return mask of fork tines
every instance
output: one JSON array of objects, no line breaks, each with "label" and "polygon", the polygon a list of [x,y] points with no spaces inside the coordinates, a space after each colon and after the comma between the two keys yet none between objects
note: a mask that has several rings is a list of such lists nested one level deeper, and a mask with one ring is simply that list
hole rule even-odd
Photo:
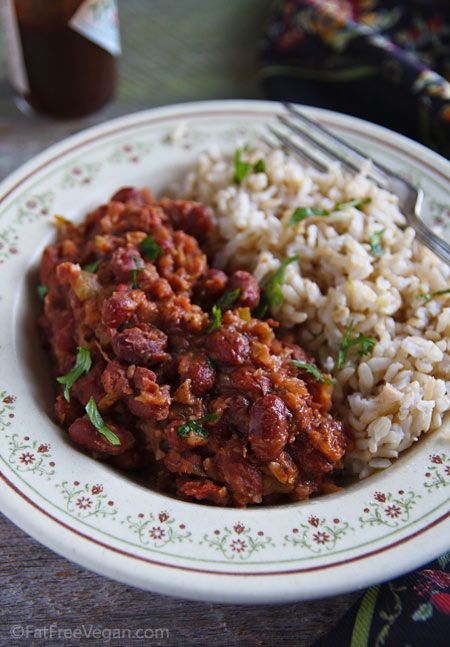
[{"label": "fork tines", "polygon": [[[300,156],[314,167],[320,171],[325,171],[331,163],[339,161],[346,170],[351,173],[358,173],[363,163],[369,158],[360,151],[312,120],[291,104],[285,103],[285,107],[288,111],[288,115],[276,115],[284,130],[270,128],[271,132],[282,145]],[[381,166],[372,162],[367,173],[368,177],[383,189],[389,185],[389,177]]]}]

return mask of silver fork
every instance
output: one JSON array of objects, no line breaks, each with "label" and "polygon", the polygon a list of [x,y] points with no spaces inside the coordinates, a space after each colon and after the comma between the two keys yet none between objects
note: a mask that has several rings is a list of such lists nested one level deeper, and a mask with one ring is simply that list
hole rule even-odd
[{"label": "silver fork", "polygon": [[[321,172],[326,171],[330,162],[339,161],[345,169],[351,173],[356,173],[360,171],[361,163],[368,159],[365,154],[307,116],[297,108],[291,104],[286,103],[287,115],[277,115],[278,120],[288,129],[290,136],[275,128],[269,126],[270,132],[284,147],[292,151]],[[424,195],[422,190],[415,187],[406,179],[391,171],[378,162],[371,160],[372,164],[367,176],[379,186],[397,195],[399,199],[399,206],[409,225],[415,230],[418,240],[427,247],[446,263],[450,265],[450,245],[441,238],[433,233],[420,217]],[[265,137],[265,142],[272,148],[272,142]],[[297,143],[301,138],[303,146]],[[296,139],[291,138],[293,133]]]}]

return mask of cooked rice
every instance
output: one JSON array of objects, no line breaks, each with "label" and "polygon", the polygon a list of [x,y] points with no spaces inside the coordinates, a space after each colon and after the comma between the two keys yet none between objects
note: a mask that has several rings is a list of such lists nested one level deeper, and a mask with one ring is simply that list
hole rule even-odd
[{"label": "cooked rice", "polygon": [[[334,392],[335,411],[356,431],[356,448],[348,455],[350,468],[362,478],[377,469],[384,468],[423,433],[439,428],[444,414],[450,407],[450,294],[424,302],[417,295],[449,288],[450,269],[415,240],[415,234],[399,210],[396,196],[379,188],[366,178],[368,165],[355,177],[345,176],[337,164],[326,175],[306,167],[280,150],[270,152],[253,149],[243,155],[253,165],[263,157],[266,170],[262,173],[249,173],[239,186],[233,182],[235,168],[232,155],[213,150],[201,154],[196,169],[187,175],[176,191],[180,197],[199,200],[214,209],[224,243],[216,258],[217,267],[250,269],[259,280],[279,267],[281,259],[297,254],[299,260],[285,268],[284,301],[280,308],[272,308],[272,314],[288,328],[294,327],[298,342],[314,354],[319,364],[334,375],[336,382]],[[360,210],[353,208],[337,211],[326,217],[310,217],[294,226],[287,224],[295,208],[312,206],[332,210],[334,203],[370,196],[372,201]],[[364,334],[375,338],[377,342],[370,354],[361,357],[357,347],[349,350],[343,368],[337,369],[337,352],[345,331],[353,319],[353,335]],[[377,259],[370,251],[369,237],[384,229],[382,240],[383,255]]]}]

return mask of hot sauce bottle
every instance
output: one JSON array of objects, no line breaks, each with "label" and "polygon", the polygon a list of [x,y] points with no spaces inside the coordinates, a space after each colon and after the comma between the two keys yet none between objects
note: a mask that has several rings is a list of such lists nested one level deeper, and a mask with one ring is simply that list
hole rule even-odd
[{"label": "hot sauce bottle", "polygon": [[117,0],[1,0],[4,33],[8,57],[10,81],[18,97],[37,111],[56,117],[67,118],[81,117],[98,109],[113,96],[117,78],[117,57],[121,54],[117,4]]}]

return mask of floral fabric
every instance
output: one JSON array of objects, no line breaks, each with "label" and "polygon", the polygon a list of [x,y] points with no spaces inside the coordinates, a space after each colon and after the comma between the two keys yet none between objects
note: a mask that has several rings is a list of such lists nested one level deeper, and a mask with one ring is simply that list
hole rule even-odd
[{"label": "floral fabric", "polygon": [[450,643],[450,552],[439,559],[420,570],[382,585],[370,588],[328,635],[315,643],[314,647],[423,647],[429,645],[433,647],[447,647]]},{"label": "floral fabric", "polygon": [[262,47],[262,65],[261,76],[267,92],[272,98],[322,106],[359,116],[382,124],[420,140],[450,158],[450,2],[446,0],[412,0],[401,2],[393,0],[285,0],[278,4],[270,22]]}]

